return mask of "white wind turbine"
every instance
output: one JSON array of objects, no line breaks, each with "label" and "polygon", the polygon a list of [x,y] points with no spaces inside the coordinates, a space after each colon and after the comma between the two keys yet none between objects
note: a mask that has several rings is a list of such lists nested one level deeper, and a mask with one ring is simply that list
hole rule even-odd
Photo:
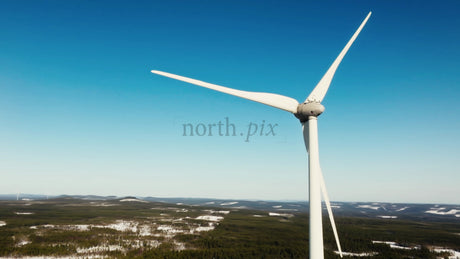
[{"label": "white wind turbine", "polygon": [[271,106],[280,109],[293,113],[300,121],[302,125],[304,139],[308,154],[309,166],[309,208],[310,212],[309,225],[309,242],[310,247],[309,251],[311,259],[320,259],[324,258],[322,225],[321,194],[322,193],[327,209],[340,255],[342,258],[342,252],[336,228],[319,161],[318,139],[317,118],[325,109],[321,102],[325,96],[337,68],[350,47],[370,17],[371,11],[369,13],[322,78],[304,102],[300,104],[295,99],[277,94],[258,92],[243,91],[217,85],[161,71],[153,70],[150,72],[160,75],[200,86]]}]

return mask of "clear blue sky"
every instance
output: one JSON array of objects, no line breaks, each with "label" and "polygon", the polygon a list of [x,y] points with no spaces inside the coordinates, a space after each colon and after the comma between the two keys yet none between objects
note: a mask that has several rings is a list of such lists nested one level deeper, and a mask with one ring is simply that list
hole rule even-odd
[{"label": "clear blue sky", "polygon": [[[82,194],[267,199],[307,199],[307,157],[298,120],[287,112],[152,74],[151,69],[162,70],[238,89],[278,93],[303,101],[319,80],[369,11],[374,13],[340,66],[324,101],[326,110],[319,118],[319,134],[321,163],[331,199],[339,201],[370,201],[460,203],[459,131],[460,65],[460,1],[450,1],[227,1],[8,1],[0,1],[0,193]],[[236,126],[237,136],[183,136],[183,124],[225,123],[225,117]],[[254,136],[245,142],[249,123],[259,124],[276,125],[275,136]]]}]

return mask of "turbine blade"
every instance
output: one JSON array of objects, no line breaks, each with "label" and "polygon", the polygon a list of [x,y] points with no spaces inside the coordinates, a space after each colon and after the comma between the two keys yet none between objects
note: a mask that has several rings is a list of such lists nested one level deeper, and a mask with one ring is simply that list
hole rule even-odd
[{"label": "turbine blade", "polygon": [[293,113],[297,112],[298,101],[292,98],[276,94],[259,92],[255,92],[243,91],[230,88],[209,83],[185,77],[165,72],[155,70],[151,70],[152,73],[160,75],[182,81],[200,86],[231,95],[239,97],[264,104],[280,109]]},{"label": "turbine blade", "polygon": [[326,94],[327,91],[335,73],[335,72],[343,58],[359,34],[371,15],[371,11],[367,16],[353,35],[344,48],[340,53],[328,70],[304,102],[321,102]]},{"label": "turbine blade", "polygon": [[309,152],[309,127],[308,122],[306,123],[302,123],[302,128],[304,140],[307,151],[308,154]]},{"label": "turbine blade", "polygon": [[338,249],[341,258],[343,256],[339,239],[336,227],[335,221],[333,216],[332,209],[330,203],[329,196],[328,196],[325,184],[324,178],[322,172],[322,170],[320,170],[320,177],[321,181],[320,182],[322,194],[324,199],[332,227],[334,235]]}]

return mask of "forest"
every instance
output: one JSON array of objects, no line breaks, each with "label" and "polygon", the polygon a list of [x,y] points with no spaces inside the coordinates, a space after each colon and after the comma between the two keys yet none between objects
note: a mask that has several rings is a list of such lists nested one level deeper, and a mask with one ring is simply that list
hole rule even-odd
[{"label": "forest", "polygon": [[[302,212],[271,216],[267,211],[243,209],[228,209],[149,202],[133,199],[117,199],[106,201],[92,201],[66,198],[40,201],[0,201],[0,233],[0,257],[46,256],[83,258],[87,257],[132,258],[308,258],[308,213]],[[448,258],[449,253],[437,251],[433,248],[441,247],[460,251],[460,225],[458,221],[425,221],[342,216],[338,215],[336,221],[343,251],[347,251],[347,258],[358,254],[363,258]],[[325,254],[325,258],[338,258],[336,245],[328,219],[323,220]],[[391,247],[388,242],[392,242],[399,248]]]}]

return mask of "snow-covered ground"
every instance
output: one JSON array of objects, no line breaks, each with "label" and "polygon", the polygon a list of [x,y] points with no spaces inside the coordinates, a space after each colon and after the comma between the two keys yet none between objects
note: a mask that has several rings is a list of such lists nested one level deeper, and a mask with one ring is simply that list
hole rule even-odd
[{"label": "snow-covered ground", "polygon": [[184,230],[175,228],[173,226],[167,225],[161,225],[157,227],[157,230],[165,232],[168,234],[184,233],[182,232],[184,232]]},{"label": "snow-covered ground", "polygon": [[142,240],[139,239],[135,240],[125,240],[123,241],[124,245],[130,246],[134,248],[139,248],[144,247],[144,244],[149,247],[155,248],[159,246],[161,244],[159,241],[155,240]]},{"label": "snow-covered ground", "polygon": [[[107,256],[95,255],[86,255],[84,256],[70,256],[58,257],[40,256],[30,256],[20,257],[20,259],[92,259],[107,258]],[[0,257],[0,259],[18,259],[18,257]]]},{"label": "snow-covered ground", "polygon": [[443,207],[437,208],[439,207],[434,207],[436,208],[429,208],[431,209],[424,212],[427,213],[439,215],[456,215],[454,216],[459,217],[460,215],[460,209],[451,209],[448,211],[443,211],[447,209]]},{"label": "snow-covered ground", "polygon": [[89,225],[85,224],[67,225],[56,225],[50,224],[35,226],[31,226],[30,229],[47,228],[54,229],[69,230],[84,231],[88,231],[92,228],[106,228],[113,229],[119,231],[125,232],[126,231],[137,232],[137,227],[138,223],[134,221],[130,221],[118,220],[116,222],[111,224],[105,225]]},{"label": "snow-covered ground", "polygon": [[363,208],[376,210],[380,209],[380,206],[364,205],[358,205],[357,208]]},{"label": "snow-covered ground", "polygon": [[138,227],[139,231],[139,235],[142,236],[150,236],[152,233],[151,227],[147,225],[142,225]]},{"label": "snow-covered ground", "polygon": [[93,227],[102,228],[106,228],[113,229],[118,231],[127,232],[125,231],[137,232],[137,227],[139,223],[134,221],[117,220],[116,222],[108,225],[96,225]]},{"label": "snow-covered ground", "polygon": [[210,231],[214,229],[216,227],[212,226],[201,226],[196,228],[195,227],[194,231],[201,232],[206,231]]},{"label": "snow-covered ground", "polygon": [[[414,246],[403,246],[393,241],[372,241],[373,244],[385,244],[390,246],[390,248],[397,249],[411,250],[414,249],[420,249],[420,245]],[[457,251],[449,248],[437,247],[433,247],[432,246],[431,251],[439,253],[442,252],[446,252],[451,254],[448,258],[449,259],[460,259],[460,251]],[[356,256],[358,255],[354,255],[352,256]]]},{"label": "snow-covered ground", "polygon": [[125,199],[121,199],[120,202],[137,202],[148,203],[148,202],[143,200],[131,198],[127,198]]},{"label": "snow-covered ground", "polygon": [[203,220],[216,222],[220,221],[224,219],[224,217],[220,216],[206,215],[202,215],[204,216],[199,216],[195,219],[199,220]]},{"label": "snow-covered ground", "polygon": [[[379,253],[373,252],[357,253],[347,252],[343,252],[341,253],[345,256],[362,257],[367,257],[376,255]],[[336,254],[340,254],[339,251],[334,251]]]},{"label": "snow-covered ground", "polygon": [[0,227],[7,225],[6,224],[6,222],[4,221],[0,221]]},{"label": "snow-covered ground", "polygon": [[224,203],[219,204],[223,206],[234,205],[238,203],[239,202],[226,202]]},{"label": "snow-covered ground", "polygon": [[92,206],[99,207],[104,207],[119,206],[119,204],[110,203],[102,202],[90,202],[91,207]]},{"label": "snow-covered ground", "polygon": [[456,251],[452,249],[437,247],[433,248],[433,251],[438,252],[447,252],[451,254],[448,258],[449,259],[460,259],[460,252],[458,251]]},{"label": "snow-covered ground", "polygon": [[279,211],[283,211],[296,212],[299,210],[297,209],[292,209],[284,208],[280,208],[276,210]]},{"label": "snow-covered ground", "polygon": [[77,253],[81,254],[84,253],[97,253],[109,251],[123,251],[123,247],[118,245],[108,245],[104,246],[95,246],[87,248],[77,248]]},{"label": "snow-covered ground", "polygon": [[23,246],[31,243],[31,241],[23,240],[19,242],[18,241],[17,246]]},{"label": "snow-covered ground", "polygon": [[32,215],[35,213],[31,212],[15,212],[16,215]]},{"label": "snow-covered ground", "polygon": [[377,217],[385,219],[395,219],[399,217],[397,216],[392,216],[382,215],[378,215]]},{"label": "snow-covered ground", "polygon": [[269,216],[273,216],[284,217],[291,217],[295,216],[293,214],[279,213],[269,212]]},{"label": "snow-covered ground", "polygon": [[[162,222],[168,222],[171,224],[164,224],[153,227],[151,227],[157,224],[153,222],[142,222],[122,220],[118,220],[113,223],[102,225],[54,225],[50,224],[34,226],[29,227],[32,229],[38,229],[40,228],[51,229],[82,231],[88,231],[94,228],[104,228],[111,229],[123,232],[130,232],[138,234],[140,236],[163,236],[158,232],[163,233],[168,237],[171,237],[178,233],[192,233],[197,232],[210,231],[215,228],[214,222],[218,222],[224,219],[224,216],[208,215],[203,215],[195,218],[195,219],[208,221],[207,226],[203,226],[197,223],[185,221],[183,218],[164,218]],[[175,222],[182,222],[182,225],[174,226]],[[224,215],[227,211],[223,211]]]},{"label": "snow-covered ground", "polygon": [[412,249],[420,249],[420,246],[416,246],[410,247],[403,246],[395,242],[391,241],[372,241],[373,244],[386,244],[390,246],[390,248],[399,249],[411,250]]},{"label": "snow-covered ground", "polygon": [[[134,220],[117,220],[111,223],[103,224],[93,224],[57,225],[51,224],[31,226],[30,229],[43,231],[47,229],[82,231],[89,231],[94,228],[104,228],[111,229],[123,232],[131,232],[130,237],[136,237],[138,239],[121,241],[121,244],[113,244],[105,243],[97,246],[89,247],[78,247],[75,255],[68,257],[52,257],[55,258],[104,258],[103,253],[111,251],[126,251],[127,247],[143,247],[146,245],[150,247],[157,247],[164,241],[152,240],[141,240],[141,237],[147,236],[156,237],[169,240],[173,243],[176,250],[181,250],[186,249],[185,244],[173,240],[174,236],[180,233],[189,234],[211,231],[219,224],[218,222],[224,219],[223,215],[230,213],[230,211],[222,210],[221,211],[207,210],[208,214],[199,216],[195,218],[185,217],[187,218],[176,218],[165,214],[163,218],[153,218],[149,220],[138,221]],[[25,239],[17,242],[16,246],[21,246],[29,244],[31,242]],[[165,224],[158,224],[158,219],[166,220]],[[41,257],[30,257],[30,259],[37,259]],[[6,225],[4,221],[0,221],[2,224]],[[194,220],[202,220],[201,222]],[[8,257],[0,257],[2,259]]]},{"label": "snow-covered ground", "polygon": [[[97,255],[82,255],[64,256],[60,257],[56,256],[57,257],[41,256],[29,256],[19,257],[21,259],[95,259],[108,258],[107,256],[99,255],[95,254]],[[0,257],[0,259],[18,259],[18,257],[4,257]]]},{"label": "snow-covered ground", "polygon": [[213,210],[203,210],[203,212],[207,212],[213,214],[229,214],[230,212],[231,211],[221,210],[217,211]]},{"label": "snow-covered ground", "polygon": [[415,249],[420,249],[420,246],[403,246],[395,242],[391,241],[372,241],[372,244],[386,244],[390,246],[391,248],[398,249],[404,249],[408,250]]}]

